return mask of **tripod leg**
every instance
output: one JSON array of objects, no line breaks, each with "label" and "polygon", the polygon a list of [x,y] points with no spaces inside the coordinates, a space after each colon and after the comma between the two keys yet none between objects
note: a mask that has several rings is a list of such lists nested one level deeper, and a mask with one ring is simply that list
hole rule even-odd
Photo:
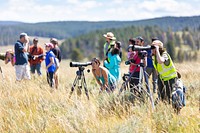
[{"label": "tripod leg", "polygon": [[69,98],[71,98],[71,96],[75,88],[76,84],[78,80],[78,74],[75,79],[71,88],[71,90]]},{"label": "tripod leg", "polygon": [[1,67],[0,65],[0,71],[2,75],[3,80],[5,78]]},{"label": "tripod leg", "polygon": [[153,111],[154,109],[155,108],[153,99],[152,94],[150,90],[149,83],[148,84],[148,79],[145,69],[143,67],[143,70],[145,81],[147,88],[147,92],[149,95],[152,106]]},{"label": "tripod leg", "polygon": [[87,97],[89,101],[88,89],[87,91],[87,86],[85,78],[84,73],[83,73],[82,77],[83,75],[81,83],[82,82],[81,84],[84,86],[86,97],[87,95]]}]

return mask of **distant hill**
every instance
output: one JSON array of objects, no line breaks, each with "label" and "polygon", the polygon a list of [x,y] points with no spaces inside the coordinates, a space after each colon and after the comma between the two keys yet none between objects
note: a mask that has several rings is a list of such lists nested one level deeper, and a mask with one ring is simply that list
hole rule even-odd
[{"label": "distant hill", "polygon": [[0,26],[11,25],[15,25],[22,24],[24,22],[12,21],[0,21]]},{"label": "distant hill", "polygon": [[182,30],[184,28],[188,27],[192,28],[196,28],[200,27],[200,16],[194,16],[192,17],[164,17],[152,19],[143,20],[135,21],[102,21],[98,22],[80,21],[63,21],[53,22],[31,23],[15,22],[9,21],[0,21],[0,32],[1,30],[0,39],[0,45],[2,45],[13,44],[18,38],[19,33],[23,32],[27,32],[28,34],[32,36],[49,37],[55,37],[59,39],[64,39],[74,37],[88,33],[92,31],[103,29],[112,28],[121,28],[131,26],[153,26],[155,25],[159,27],[164,30],[165,30],[169,27],[174,31]]}]

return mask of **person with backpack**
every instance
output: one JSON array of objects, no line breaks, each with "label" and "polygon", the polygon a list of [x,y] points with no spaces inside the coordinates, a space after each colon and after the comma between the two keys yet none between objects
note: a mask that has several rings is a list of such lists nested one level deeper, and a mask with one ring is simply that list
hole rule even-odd
[{"label": "person with backpack", "polygon": [[160,96],[161,100],[164,101],[168,101],[169,105],[171,102],[171,97],[173,86],[174,82],[175,83],[177,76],[177,72],[173,62],[170,56],[167,52],[163,47],[163,43],[159,40],[156,40],[152,42],[151,46],[155,47],[156,48],[152,49],[152,56],[154,68],[157,70],[159,79],[158,82],[162,82],[158,84],[158,89]]},{"label": "person with backpack", "polygon": [[55,47],[52,48],[52,52],[53,52],[55,56],[56,66],[56,70],[54,74],[55,84],[56,89],[58,89],[59,79],[59,70],[58,72],[59,65],[61,61],[61,51],[59,47],[58,46],[58,40],[55,38],[51,38],[50,41],[53,45]]},{"label": "person with backpack", "polygon": [[53,44],[49,43],[45,43],[46,54],[45,59],[46,68],[47,74],[47,82],[49,83],[50,87],[54,88],[56,86],[55,83],[54,75],[57,70],[56,65],[55,56],[53,52],[50,50],[54,47]]}]

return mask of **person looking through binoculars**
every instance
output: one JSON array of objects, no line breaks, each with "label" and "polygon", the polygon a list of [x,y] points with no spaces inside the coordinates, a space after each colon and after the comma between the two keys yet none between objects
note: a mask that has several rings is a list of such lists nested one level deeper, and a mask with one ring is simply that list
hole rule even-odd
[{"label": "person looking through binoculars", "polygon": [[121,42],[117,41],[114,46],[111,52],[108,52],[108,57],[105,61],[104,59],[104,65],[109,71],[116,79],[118,81],[120,80],[121,76],[121,72],[120,67],[121,59],[119,55],[121,46]]},{"label": "person looking through binoculars", "polygon": [[28,63],[28,56],[27,52],[29,52],[29,38],[27,34],[25,33],[21,33],[19,38],[21,39],[19,40],[15,43],[14,50],[15,50],[14,54],[15,53],[16,62],[15,62],[16,78],[17,81],[21,81],[23,79],[31,79],[30,73],[30,69]]},{"label": "person looking through binoculars", "polygon": [[95,58],[93,58],[91,62],[92,62],[92,71],[93,75],[100,87],[100,91],[102,91],[107,90],[105,91],[110,92],[114,91],[114,90],[116,87],[116,81],[115,77],[111,74],[110,73],[105,67],[101,66],[100,67],[100,63],[99,59]]},{"label": "person looking through binoculars", "polygon": [[157,40],[156,40],[152,42],[151,46],[153,46],[156,48],[152,49],[152,55],[154,68],[156,69],[159,75],[158,75],[160,79],[157,81],[162,83],[158,83],[158,87],[160,95],[162,101],[167,100],[169,103],[170,105],[170,99],[173,87],[173,83],[174,84],[177,77],[177,72],[172,60],[169,54],[165,51],[163,47],[163,43],[161,41]]},{"label": "person looking through binoculars", "polygon": [[15,57],[14,52],[12,49],[8,49],[7,51],[6,49],[6,53],[0,53],[0,59],[4,61],[6,65],[7,64],[10,62],[12,65],[13,67],[15,65],[15,61],[16,61]]}]

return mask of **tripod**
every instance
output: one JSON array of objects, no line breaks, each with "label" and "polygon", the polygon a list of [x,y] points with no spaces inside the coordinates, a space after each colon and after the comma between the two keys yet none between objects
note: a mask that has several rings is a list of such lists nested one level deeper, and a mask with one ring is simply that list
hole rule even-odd
[{"label": "tripod", "polygon": [[5,78],[1,67],[0,65],[0,70],[3,80]]},{"label": "tripod", "polygon": [[[144,67],[144,58],[146,55],[146,53],[143,53],[143,52],[139,54],[140,59],[140,63],[136,65],[136,66],[133,71],[132,71],[130,75],[125,74],[123,80],[125,81],[122,83],[122,87],[120,88],[119,95],[120,95],[123,90],[127,90],[130,83],[130,81],[134,73],[135,73],[137,68],[139,67],[140,68],[139,77],[139,82],[137,86],[134,91],[137,92],[138,92],[140,96],[138,98],[138,96],[134,94],[134,92],[132,94],[134,97],[142,101],[144,101],[143,97],[141,95],[147,94],[148,97],[150,97],[151,105],[152,105],[152,109],[154,109],[154,103],[152,95],[150,91],[149,82],[148,84],[148,79],[146,71]],[[143,76],[146,84],[146,86],[147,92],[142,86]],[[132,87],[131,89],[133,89]]]},{"label": "tripod", "polygon": [[87,86],[85,78],[84,71],[85,68],[83,66],[79,66],[77,71],[76,72],[76,77],[71,88],[70,96],[70,98],[72,94],[75,89],[75,88],[78,83],[78,88],[81,94],[81,92],[82,87],[84,87],[85,93],[89,101],[88,89],[87,91]]}]

